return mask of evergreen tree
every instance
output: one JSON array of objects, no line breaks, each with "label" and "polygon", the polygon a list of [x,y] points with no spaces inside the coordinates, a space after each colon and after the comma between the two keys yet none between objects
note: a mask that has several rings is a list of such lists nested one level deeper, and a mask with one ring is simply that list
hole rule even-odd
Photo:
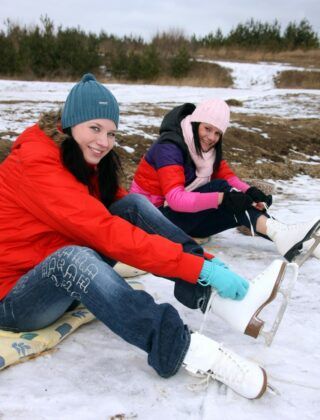
[{"label": "evergreen tree", "polygon": [[319,48],[319,39],[316,33],[313,31],[311,26],[307,20],[303,19],[298,25],[294,22],[290,22],[287,27],[284,33],[284,47],[291,50],[299,48],[309,49],[310,48]]},{"label": "evergreen tree", "polygon": [[182,47],[175,56],[171,58],[170,63],[170,73],[173,77],[177,78],[181,78],[187,76],[188,72],[190,71],[191,65],[191,58],[189,54],[189,53],[185,47]]}]

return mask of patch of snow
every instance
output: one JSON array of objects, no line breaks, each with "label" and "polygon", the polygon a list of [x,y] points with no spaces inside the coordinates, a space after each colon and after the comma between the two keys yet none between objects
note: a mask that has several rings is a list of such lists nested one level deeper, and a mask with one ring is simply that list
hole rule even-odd
[{"label": "patch of snow", "polygon": [[127,146],[122,146],[122,147],[126,152],[130,153],[134,153],[135,151],[135,149],[131,147]]}]

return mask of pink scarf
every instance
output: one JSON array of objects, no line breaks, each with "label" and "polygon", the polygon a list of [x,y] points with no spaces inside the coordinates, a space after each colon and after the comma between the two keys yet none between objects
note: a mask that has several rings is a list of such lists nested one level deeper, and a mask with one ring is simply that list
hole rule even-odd
[{"label": "pink scarf", "polygon": [[192,191],[201,186],[209,182],[210,182],[213,169],[213,165],[216,157],[216,153],[215,148],[213,148],[207,152],[202,152],[202,157],[197,154],[195,147],[194,140],[190,118],[191,118],[190,114],[181,121],[181,126],[183,134],[184,139],[187,146],[192,159],[196,167],[196,177],[194,181],[184,189],[187,191]]}]

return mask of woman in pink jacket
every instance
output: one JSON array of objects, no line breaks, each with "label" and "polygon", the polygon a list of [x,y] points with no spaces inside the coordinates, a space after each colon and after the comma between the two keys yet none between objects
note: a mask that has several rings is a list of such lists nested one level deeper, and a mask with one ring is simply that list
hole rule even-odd
[{"label": "woman in pink jacket", "polygon": [[[240,180],[222,157],[223,136],[229,124],[230,110],[226,102],[220,99],[209,99],[197,105],[187,103],[174,108],[164,117],[160,129],[160,136],[143,157],[137,169],[131,188],[131,192],[143,195],[151,202],[172,222],[193,237],[206,237],[243,224],[256,233],[273,240],[280,254],[290,262],[299,254],[303,246],[309,249],[315,240],[310,237],[320,227],[320,221],[318,217],[306,223],[291,225],[284,224],[269,217],[265,209],[272,204],[272,197]],[[314,250],[314,255],[320,259],[320,245]]]}]

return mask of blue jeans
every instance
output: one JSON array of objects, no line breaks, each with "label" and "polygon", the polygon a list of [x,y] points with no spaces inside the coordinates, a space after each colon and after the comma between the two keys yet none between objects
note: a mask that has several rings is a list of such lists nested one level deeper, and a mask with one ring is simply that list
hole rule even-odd
[{"label": "blue jeans", "polygon": [[[181,365],[190,343],[190,332],[173,306],[169,304],[156,304],[151,296],[144,291],[133,290],[112,268],[115,262],[89,248],[74,245],[62,248],[52,254],[22,277],[11,291],[0,303],[0,328],[12,331],[29,331],[42,328],[54,322],[74,303],[81,302],[101,321],[115,333],[128,342],[147,352],[149,365],[153,367],[160,376],[168,377],[176,373]],[[202,249],[184,233],[173,225],[150,203],[144,197],[132,194],[113,204],[109,210],[114,214],[129,220],[134,224],[148,231],[163,234],[170,239],[183,244],[184,249],[201,255]],[[175,278],[176,284],[189,284]],[[194,292],[199,289],[194,286]],[[189,288],[186,293],[188,297]],[[200,288],[206,290],[210,288]]]},{"label": "blue jeans", "polygon": [[[173,210],[169,207],[162,207],[158,209],[173,223],[189,235],[196,237],[206,237],[239,226],[243,226],[250,227],[249,219],[244,212],[235,218],[233,214],[220,209],[209,209],[195,213],[179,212]],[[224,180],[216,179],[196,189],[195,192],[200,192],[204,193],[211,192],[229,192],[232,187]],[[252,226],[255,232],[260,236],[267,237],[256,232],[256,226],[257,220],[262,214],[269,218],[267,212],[262,212],[254,208],[248,210]]]}]

